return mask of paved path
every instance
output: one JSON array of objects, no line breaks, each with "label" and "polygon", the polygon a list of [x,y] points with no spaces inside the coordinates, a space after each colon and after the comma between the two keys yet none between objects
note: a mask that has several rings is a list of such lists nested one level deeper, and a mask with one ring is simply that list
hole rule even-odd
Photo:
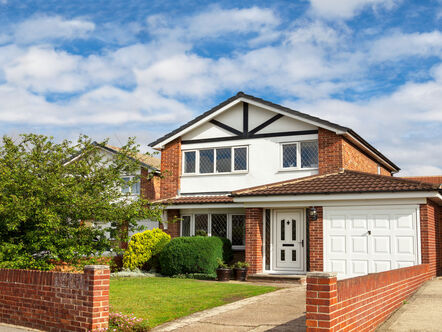
[{"label": "paved path", "polygon": [[298,285],[291,287],[282,289],[277,291],[246,299],[218,307],[193,314],[159,326],[152,330],[156,332],[164,332],[168,331],[183,332],[205,332],[209,331],[214,332],[228,332],[233,331],[237,332],[248,331],[256,332],[261,331],[288,332],[305,331],[305,286]]},{"label": "paved path", "polygon": [[423,286],[398,310],[377,330],[379,331],[399,332],[424,331],[442,331],[442,277],[428,282]]},{"label": "paved path", "polygon": [[17,326],[6,324],[4,324],[0,323],[0,332],[24,332],[28,331],[29,332],[31,331],[38,332],[39,330],[32,329],[24,327]]}]

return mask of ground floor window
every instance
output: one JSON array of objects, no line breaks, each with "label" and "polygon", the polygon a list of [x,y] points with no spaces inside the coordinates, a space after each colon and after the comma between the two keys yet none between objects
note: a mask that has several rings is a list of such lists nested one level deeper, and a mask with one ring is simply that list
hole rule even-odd
[{"label": "ground floor window", "polygon": [[206,214],[194,214],[182,215],[181,220],[181,236],[186,236],[203,235],[225,237],[231,240],[233,249],[245,249],[245,214],[228,214],[224,213],[210,214],[204,213]]}]

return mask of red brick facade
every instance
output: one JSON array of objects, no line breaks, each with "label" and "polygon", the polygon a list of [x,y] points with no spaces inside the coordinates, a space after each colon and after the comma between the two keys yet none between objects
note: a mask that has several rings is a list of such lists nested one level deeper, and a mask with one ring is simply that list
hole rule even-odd
[{"label": "red brick facade", "polygon": [[309,249],[309,271],[323,271],[323,207],[315,207],[317,211],[317,221],[308,221],[309,233],[309,237],[308,241]]},{"label": "red brick facade", "polygon": [[[318,157],[319,167],[319,174],[325,174],[337,172],[344,169],[359,171],[375,174],[378,174],[378,164],[377,162],[347,140],[331,131],[320,128],[318,130],[318,143],[319,153]],[[381,165],[380,170],[382,175],[391,175],[391,173]]]},{"label": "red brick facade", "polygon": [[108,266],[86,266],[83,274],[22,270],[0,269],[0,323],[19,324],[27,327],[49,331],[91,331],[108,328],[109,304],[109,282],[110,272]]},{"label": "red brick facade", "polygon": [[263,243],[263,208],[246,208],[245,233],[245,261],[251,264],[247,272],[251,274],[257,273],[261,273],[263,269],[263,255],[262,251]]},{"label": "red brick facade", "polygon": [[163,224],[160,224],[160,229],[164,230],[164,232],[165,232],[171,236],[171,238],[179,237],[180,235],[180,220],[179,222],[180,215],[180,211],[177,209],[169,209],[171,210],[167,210],[166,209],[168,225],[167,223],[167,229],[164,229],[164,228]]},{"label": "red brick facade", "polygon": [[174,197],[178,194],[180,186],[181,162],[181,139],[179,138],[167,144],[161,153],[161,170],[163,177],[161,180],[161,198],[167,198]]},{"label": "red brick facade", "polygon": [[160,177],[158,176],[154,176],[150,178],[149,177],[149,172],[146,168],[142,167],[141,169],[140,190],[140,195],[141,197],[150,201],[155,200],[160,198]]},{"label": "red brick facade", "polygon": [[432,202],[427,200],[427,204],[420,204],[420,220],[421,242],[421,247],[422,263],[429,265],[430,272],[432,276],[436,276],[438,272],[442,272],[442,260],[441,227],[440,210],[442,209]]},{"label": "red brick facade", "polygon": [[424,264],[415,266],[362,276],[338,281],[335,275],[328,273],[312,273],[307,275],[306,312],[306,319],[307,331],[373,331],[413,293],[426,281],[431,278],[428,265]]}]

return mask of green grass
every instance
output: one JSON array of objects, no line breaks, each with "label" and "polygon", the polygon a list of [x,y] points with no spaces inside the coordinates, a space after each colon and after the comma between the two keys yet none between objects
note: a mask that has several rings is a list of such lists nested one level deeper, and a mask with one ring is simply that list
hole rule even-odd
[{"label": "green grass", "polygon": [[120,312],[127,314],[133,313],[137,317],[143,318],[148,320],[148,326],[153,327],[161,324],[193,313],[199,311],[272,291],[276,289],[276,287],[241,284],[226,283],[185,279],[165,278],[153,278],[143,277],[141,278],[125,278],[111,279],[110,286],[110,301],[111,311]]}]

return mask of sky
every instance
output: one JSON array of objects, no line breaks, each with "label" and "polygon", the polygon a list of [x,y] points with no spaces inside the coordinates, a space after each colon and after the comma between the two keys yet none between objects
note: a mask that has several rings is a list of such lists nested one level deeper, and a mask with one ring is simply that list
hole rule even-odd
[{"label": "sky", "polygon": [[0,133],[15,137],[22,133],[37,133],[75,140],[81,132],[98,141],[108,137],[113,145],[121,145],[131,136],[136,136],[142,150],[147,150],[147,144],[240,91],[352,128],[402,169],[399,175],[442,175],[442,0],[362,0],[232,1],[164,0],[160,1],[80,0],[0,0]]}]

